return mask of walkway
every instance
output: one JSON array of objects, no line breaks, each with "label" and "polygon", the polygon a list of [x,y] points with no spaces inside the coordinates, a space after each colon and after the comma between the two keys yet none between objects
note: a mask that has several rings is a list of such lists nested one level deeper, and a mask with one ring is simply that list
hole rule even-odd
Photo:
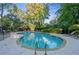
[{"label": "walkway", "polygon": [[[20,37],[15,37],[18,35],[16,33],[12,33],[10,34],[11,36],[7,38],[4,39],[6,40],[0,41],[0,55],[34,55],[34,50],[30,50],[30,49],[23,48],[19,45],[17,45],[16,40]],[[47,54],[50,55],[74,55],[77,54],[75,55],[79,54],[79,39],[74,39],[74,38],[67,35],[62,34],[64,35],[59,34],[55,34],[55,35],[63,38],[67,41],[66,45],[62,48],[57,50],[51,51],[47,51]],[[38,56],[39,55],[43,55],[44,53],[44,51],[37,51]]]}]

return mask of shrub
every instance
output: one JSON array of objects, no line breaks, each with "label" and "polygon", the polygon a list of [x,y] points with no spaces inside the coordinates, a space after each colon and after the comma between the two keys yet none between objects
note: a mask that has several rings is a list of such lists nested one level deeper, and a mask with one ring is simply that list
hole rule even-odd
[{"label": "shrub", "polygon": [[54,33],[62,33],[62,29],[60,28],[54,28],[49,32]]},{"label": "shrub", "polygon": [[36,25],[32,24],[33,23],[29,23],[28,26],[32,32],[33,30],[34,32]]},{"label": "shrub", "polygon": [[70,31],[79,30],[79,24],[75,24],[71,26],[69,28]]},{"label": "shrub", "polygon": [[45,32],[54,33],[62,33],[62,29],[60,28],[53,28],[49,27],[51,28],[46,28],[41,31]]}]

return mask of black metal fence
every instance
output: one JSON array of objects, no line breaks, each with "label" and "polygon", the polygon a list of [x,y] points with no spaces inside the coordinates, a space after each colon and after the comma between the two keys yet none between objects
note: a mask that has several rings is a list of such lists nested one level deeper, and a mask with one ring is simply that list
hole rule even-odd
[{"label": "black metal fence", "polygon": [[0,27],[0,41],[4,40],[5,38],[10,37],[10,32],[8,32],[2,27]]}]

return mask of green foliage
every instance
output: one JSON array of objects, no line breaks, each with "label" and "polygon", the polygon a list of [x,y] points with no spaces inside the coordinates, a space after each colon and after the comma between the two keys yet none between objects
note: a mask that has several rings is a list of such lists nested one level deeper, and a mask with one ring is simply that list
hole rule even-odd
[{"label": "green foliage", "polygon": [[44,24],[46,25],[42,28],[41,29],[42,32],[46,32],[53,33],[62,33],[62,28],[58,28],[53,25],[49,24]]},{"label": "green foliage", "polygon": [[60,28],[50,28],[46,29],[47,28],[40,30],[43,32],[55,33],[62,33],[62,29]]},{"label": "green foliage", "polygon": [[32,24],[33,23],[28,23],[28,26],[32,32],[33,30],[34,32],[36,25]]},{"label": "green foliage", "polygon": [[65,32],[64,32],[65,34],[68,30],[68,29],[71,25],[78,24],[79,22],[79,4],[62,4],[60,10],[59,8],[57,15],[58,13],[58,27],[62,28]]},{"label": "green foliage", "polygon": [[13,31],[18,31],[20,26],[21,26],[22,22],[18,19],[14,20],[13,21],[13,26],[12,24]]},{"label": "green foliage", "polygon": [[3,19],[2,23],[6,30],[10,29],[10,28],[12,21],[8,19]]},{"label": "green foliage", "polygon": [[5,30],[10,31],[17,31],[21,25],[21,21],[18,19],[14,19],[7,17],[3,17],[2,23],[5,28]]},{"label": "green foliage", "polygon": [[9,9],[14,7],[15,4],[9,3],[0,3],[0,13],[1,11],[0,18],[1,16],[0,23],[1,27],[3,25],[2,22],[3,18],[5,14],[4,15],[5,10],[7,13]]},{"label": "green foliage", "polygon": [[69,30],[73,31],[74,30],[79,30],[79,24],[73,24],[75,25],[71,25],[69,28]]},{"label": "green foliage", "polygon": [[[26,20],[31,21],[31,23],[39,22],[41,23],[39,24],[43,24],[44,23],[44,19],[48,18],[49,13],[48,15],[49,10],[48,5],[43,3],[28,3],[30,4],[26,4],[27,8],[28,12],[27,10]],[[32,21],[33,19],[33,22]]]},{"label": "green foliage", "polygon": [[62,29],[60,28],[55,28],[50,31],[52,33],[62,33]]},{"label": "green foliage", "polygon": [[25,30],[29,29],[28,28],[28,25],[26,23],[22,23],[24,24],[21,24],[20,29]]}]

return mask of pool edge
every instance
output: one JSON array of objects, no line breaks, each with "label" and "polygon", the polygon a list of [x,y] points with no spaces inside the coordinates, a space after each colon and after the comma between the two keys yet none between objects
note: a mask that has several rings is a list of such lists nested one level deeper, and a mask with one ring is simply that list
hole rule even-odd
[{"label": "pool edge", "polygon": [[[64,47],[65,47],[66,43],[67,43],[66,39],[63,38],[59,36],[54,35],[49,33],[51,35],[58,37],[60,37],[63,41],[62,45],[56,48],[50,49],[48,49],[46,48],[47,51],[51,51],[58,50]],[[23,44],[19,42],[19,40],[21,37],[20,38],[16,40],[17,45],[19,45],[23,48],[26,48],[32,50],[36,50],[34,49],[36,48],[29,48],[28,46],[24,46]],[[46,49],[42,48],[44,49],[39,48],[41,49],[37,48],[36,49],[37,51],[44,51]],[[22,37],[23,37],[23,36],[22,35]]]}]

